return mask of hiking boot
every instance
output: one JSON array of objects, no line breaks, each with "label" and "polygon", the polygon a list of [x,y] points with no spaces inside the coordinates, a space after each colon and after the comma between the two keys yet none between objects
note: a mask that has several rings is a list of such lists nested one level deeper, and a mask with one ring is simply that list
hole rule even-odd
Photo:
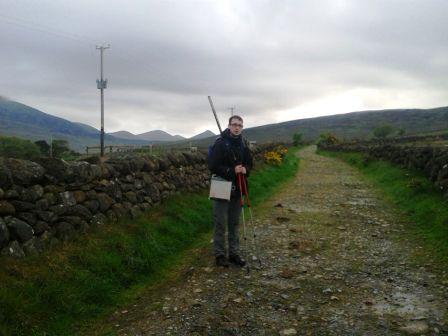
[{"label": "hiking boot", "polygon": [[246,261],[242,259],[239,255],[231,255],[233,256],[229,256],[229,262],[237,266],[242,267],[246,265]]},{"label": "hiking boot", "polygon": [[216,266],[227,267],[225,268],[229,267],[229,265],[228,261],[227,261],[225,256],[221,255],[216,257]]}]

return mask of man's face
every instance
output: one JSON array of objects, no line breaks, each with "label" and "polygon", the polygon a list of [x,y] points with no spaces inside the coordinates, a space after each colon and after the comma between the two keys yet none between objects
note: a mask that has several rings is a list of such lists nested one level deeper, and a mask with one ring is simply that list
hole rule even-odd
[{"label": "man's face", "polygon": [[232,135],[237,136],[241,134],[243,129],[243,123],[241,120],[234,118],[235,119],[231,119],[231,121],[228,127]]}]

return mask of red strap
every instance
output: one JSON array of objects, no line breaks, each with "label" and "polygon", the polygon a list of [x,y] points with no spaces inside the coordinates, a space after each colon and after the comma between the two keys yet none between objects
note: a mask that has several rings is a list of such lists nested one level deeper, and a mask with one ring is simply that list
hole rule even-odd
[{"label": "red strap", "polygon": [[247,179],[245,175],[243,175],[242,178],[244,191],[246,199],[246,201],[249,208],[251,205],[251,204],[248,191],[247,186]]},{"label": "red strap", "polygon": [[240,173],[237,174],[239,186],[240,192],[240,204],[242,208],[244,205],[242,186],[242,174]]}]

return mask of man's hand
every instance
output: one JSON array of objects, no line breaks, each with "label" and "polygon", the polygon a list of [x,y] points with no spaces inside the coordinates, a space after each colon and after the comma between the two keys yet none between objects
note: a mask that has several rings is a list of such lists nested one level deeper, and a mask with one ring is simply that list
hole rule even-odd
[{"label": "man's hand", "polygon": [[246,168],[242,165],[237,165],[235,168],[235,172],[236,174],[243,173],[241,174],[246,174]]}]

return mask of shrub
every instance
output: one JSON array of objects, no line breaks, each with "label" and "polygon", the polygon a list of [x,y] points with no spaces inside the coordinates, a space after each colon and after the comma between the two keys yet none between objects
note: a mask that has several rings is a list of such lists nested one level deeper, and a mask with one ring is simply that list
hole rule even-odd
[{"label": "shrub", "polygon": [[318,142],[318,146],[329,146],[334,145],[340,142],[338,138],[333,134],[329,133],[321,133]]},{"label": "shrub", "polygon": [[385,138],[394,132],[394,127],[388,124],[384,124],[384,125],[377,127],[374,129],[373,133],[376,138]]},{"label": "shrub", "polygon": [[21,139],[16,137],[12,137],[0,136],[0,156],[12,158],[23,159],[32,159],[40,156],[40,151],[38,146],[28,140]]},{"label": "shrub", "polygon": [[293,142],[294,146],[298,146],[303,144],[303,136],[302,134],[297,132],[293,136]]},{"label": "shrub", "polygon": [[283,146],[277,146],[273,151],[269,151],[264,154],[264,158],[266,163],[272,165],[280,165],[283,161],[284,158],[288,152],[287,148]]}]

